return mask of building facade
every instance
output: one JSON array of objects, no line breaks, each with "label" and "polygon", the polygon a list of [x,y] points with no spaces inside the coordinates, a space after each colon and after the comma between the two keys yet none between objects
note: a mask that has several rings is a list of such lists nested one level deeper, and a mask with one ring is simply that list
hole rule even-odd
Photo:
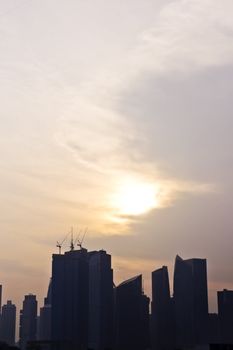
[{"label": "building facade", "polygon": [[20,312],[20,335],[19,333],[20,338],[19,342],[21,350],[27,349],[26,348],[28,341],[32,341],[36,340],[37,328],[37,310],[38,304],[35,295],[30,294],[25,296],[25,298],[23,302],[23,307],[21,311]]},{"label": "building facade", "polygon": [[143,276],[139,275],[120,284],[116,289],[116,317],[115,324],[116,330],[115,349],[120,350],[142,350],[147,348],[147,340],[146,334],[148,334],[148,330],[145,327],[145,317],[149,322],[149,312],[147,316],[145,314],[145,303],[144,296],[142,290],[142,277]]},{"label": "building facade", "polygon": [[87,250],[83,248],[79,250],[72,250],[63,254],[54,254],[52,264],[52,286],[51,293],[52,297],[51,320],[51,338],[54,344],[59,342],[61,350],[82,350],[87,348],[88,344],[88,314],[89,292],[89,275],[88,254]]},{"label": "building facade", "polygon": [[174,349],[174,320],[173,305],[170,293],[168,270],[166,266],[165,266],[152,272],[152,304],[151,306],[152,316],[151,330],[152,348],[158,350]]},{"label": "building facade", "polygon": [[206,259],[193,259],[183,260],[181,257],[177,256],[175,261],[174,280],[174,300],[175,322],[176,342],[176,346],[181,347],[190,347],[198,345],[204,345],[208,343],[208,305],[207,278]]},{"label": "building facade", "polygon": [[7,301],[7,304],[2,306],[2,312],[0,322],[0,340],[7,343],[9,345],[14,346],[15,344],[15,339],[16,319],[16,307],[11,301]]},{"label": "building facade", "polygon": [[0,314],[1,316],[2,302],[2,285],[0,285]]},{"label": "building facade", "polygon": [[88,345],[89,349],[98,350],[112,349],[113,343],[113,271],[111,265],[111,256],[104,251],[89,252],[89,317],[88,340]]},{"label": "building facade", "polygon": [[44,306],[40,308],[40,313],[38,329],[38,340],[43,341],[50,341],[51,339],[51,288],[52,290],[51,283],[51,279],[50,281],[47,296],[44,300]]},{"label": "building facade", "polygon": [[218,299],[218,309],[219,319],[220,333],[220,337],[221,343],[226,344],[233,344],[233,291],[227,290],[226,289],[222,291],[218,291],[217,295]]}]

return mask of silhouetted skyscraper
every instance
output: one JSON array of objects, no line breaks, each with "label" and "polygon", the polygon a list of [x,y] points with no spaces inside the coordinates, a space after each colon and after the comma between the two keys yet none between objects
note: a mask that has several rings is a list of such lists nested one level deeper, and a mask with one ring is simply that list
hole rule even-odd
[{"label": "silhouetted skyscraper", "polygon": [[147,296],[143,294],[141,298],[141,332],[142,340],[141,338],[142,349],[149,349],[150,347],[150,298]]},{"label": "silhouetted skyscraper", "polygon": [[208,340],[208,304],[207,281],[206,259],[192,259],[184,260],[177,255],[175,263],[174,280],[174,302],[175,312],[176,334],[176,345],[180,347],[187,347],[199,344],[207,344]]},{"label": "silhouetted skyscraper", "polygon": [[15,337],[16,317],[16,307],[11,301],[7,301],[7,304],[2,306],[2,312],[0,326],[0,340],[6,342],[7,344],[12,346],[15,345]]},{"label": "silhouetted skyscraper", "polygon": [[166,349],[172,349],[174,346],[174,326],[173,317],[174,319],[172,304],[172,300],[170,296],[170,290],[169,283],[168,270],[166,266],[159,269],[152,272],[152,323],[151,327],[152,339],[152,343],[153,349],[159,350]]},{"label": "silhouetted skyscraper", "polygon": [[89,324],[88,345],[90,349],[99,350],[112,349],[113,343],[113,271],[111,267],[111,256],[102,250],[102,251],[89,252]]},{"label": "silhouetted skyscraper", "polygon": [[219,344],[221,343],[220,330],[219,318],[218,314],[214,313],[210,313],[209,316],[209,344]]},{"label": "silhouetted skyscraper", "polygon": [[60,349],[74,350],[85,349],[87,348],[88,338],[88,313],[89,291],[89,274],[88,255],[87,250],[82,248],[83,249],[77,251],[75,250],[67,252],[64,254],[53,254],[52,271],[52,304],[51,329],[52,341],[62,344]]},{"label": "silhouetted skyscraper", "polygon": [[143,322],[146,316],[145,313],[145,304],[143,304],[142,283],[142,277],[143,276],[139,275],[120,284],[116,289],[116,339],[115,348],[118,350],[142,350],[146,348],[145,339],[146,339],[145,330],[143,326]]},{"label": "silhouetted skyscraper", "polygon": [[1,317],[2,303],[2,285],[0,285],[0,337],[1,335]]},{"label": "silhouetted skyscraper", "polygon": [[218,297],[218,311],[219,315],[220,331],[220,338],[222,343],[229,344],[233,344],[233,291],[228,290],[224,289],[226,290],[220,291],[217,293]]},{"label": "silhouetted skyscraper", "polygon": [[1,316],[2,304],[2,285],[0,285],[0,314]]},{"label": "silhouetted skyscraper", "polygon": [[25,298],[23,302],[23,307],[21,311],[20,312],[20,348],[24,350],[26,347],[28,341],[32,341],[36,340],[37,326],[37,303],[36,296],[31,294],[25,296]]},{"label": "silhouetted skyscraper", "polygon": [[38,340],[43,340],[43,341],[47,340],[51,340],[51,289],[52,289],[51,285],[51,281],[50,279],[47,296],[44,300],[44,306],[40,308],[39,326],[38,333]]}]

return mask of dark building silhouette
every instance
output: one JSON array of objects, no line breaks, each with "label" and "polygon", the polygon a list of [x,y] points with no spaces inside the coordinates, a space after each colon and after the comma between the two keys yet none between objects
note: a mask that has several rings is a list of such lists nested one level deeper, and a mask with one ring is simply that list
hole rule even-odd
[{"label": "dark building silhouette", "polygon": [[21,311],[20,312],[20,339],[19,343],[22,350],[26,349],[27,343],[27,342],[36,340],[37,326],[37,303],[36,296],[31,294],[25,296],[25,298],[23,302],[23,307]]},{"label": "dark building silhouette", "polygon": [[233,344],[211,344],[210,343],[209,348],[208,350],[233,350]]},{"label": "dark building silhouette", "polygon": [[153,349],[159,350],[174,349],[174,320],[172,300],[170,295],[170,291],[168,271],[167,267],[163,265],[163,267],[159,269],[152,272],[152,305],[151,309],[152,313],[151,333],[152,345]]},{"label": "dark building silhouette", "polygon": [[146,306],[145,299],[142,292],[142,277],[143,276],[139,275],[120,284],[116,289],[116,319],[115,323],[116,331],[116,336],[115,349],[120,350],[142,350],[147,348],[148,342],[145,340],[149,331],[148,329],[145,329],[145,324],[142,324],[146,321],[149,327],[149,315],[145,315],[148,310]]},{"label": "dark building silhouette", "polygon": [[102,250],[89,253],[89,323],[88,346],[90,349],[99,350],[112,349],[113,343],[113,271],[111,265],[111,256]]},{"label": "dark building silhouette", "polygon": [[0,336],[1,334],[1,317],[2,303],[2,285],[0,285]]},{"label": "dark building silhouette", "polygon": [[60,345],[58,342],[57,344],[50,341],[44,341],[38,340],[36,341],[32,341],[28,342],[27,349],[28,350],[60,350]]},{"label": "dark building silhouette", "polygon": [[142,340],[141,338],[142,346],[143,346],[142,349],[146,349],[150,348],[151,343],[150,338],[150,298],[147,296],[143,294],[141,300],[141,334]]},{"label": "dark building silhouette", "polygon": [[19,348],[15,346],[11,346],[4,342],[1,342],[0,340],[0,350],[19,350]]},{"label": "dark building silhouette", "polygon": [[60,349],[64,350],[79,350],[87,348],[88,340],[88,314],[89,292],[89,273],[88,254],[87,250],[83,248],[77,251],[72,250],[63,254],[54,254],[52,264],[52,292],[51,327],[51,338],[54,343],[60,343]]},{"label": "dark building silhouette", "polygon": [[[19,343],[21,350],[33,349],[40,350],[175,350],[205,349],[209,343],[209,349],[233,350],[233,291],[225,290],[218,292],[218,314],[208,314],[207,280],[206,259],[185,259],[177,256],[175,261],[174,276],[174,294],[171,298],[170,291],[168,269],[164,266],[152,272],[152,299],[150,316],[150,300],[143,292],[141,275],[132,278],[123,282],[116,288],[113,282],[113,272],[111,264],[111,256],[103,250],[89,252],[80,245],[80,250],[73,250],[75,245],[71,244],[71,251],[61,254],[53,254],[52,276],[48,289],[47,296],[44,300],[44,306],[40,308],[40,317],[37,316],[37,303],[36,296],[31,294],[25,296],[20,314],[20,338]],[[0,284],[0,349],[14,348],[15,336],[16,307],[9,301],[1,308],[2,298],[2,287]]]},{"label": "dark building silhouette", "polygon": [[209,316],[209,344],[220,344],[221,340],[220,333],[220,327],[219,318],[218,314],[214,313],[210,313]]},{"label": "dark building silhouette", "polygon": [[184,260],[177,255],[175,262],[174,279],[174,300],[175,322],[176,342],[176,346],[182,348],[186,347],[186,348],[198,345],[203,345],[208,343],[208,304],[207,281],[206,259],[192,259]]},{"label": "dark building silhouette", "polygon": [[44,306],[40,308],[40,314],[38,328],[38,340],[43,341],[47,341],[51,340],[51,292],[52,294],[51,288],[52,290],[51,283],[51,279],[50,281],[47,296],[44,300]]},{"label": "dark building silhouette", "polygon": [[1,316],[2,304],[2,285],[0,285],[0,314]]},{"label": "dark building silhouette", "polygon": [[7,344],[12,346],[15,345],[15,338],[16,318],[16,307],[11,301],[7,301],[7,304],[2,306],[2,311],[0,323],[0,340],[7,343]]},{"label": "dark building silhouette", "polygon": [[224,289],[223,291],[218,291],[217,295],[218,297],[218,311],[219,317],[220,331],[220,335],[221,343],[228,344],[233,344],[233,291],[228,290]]}]

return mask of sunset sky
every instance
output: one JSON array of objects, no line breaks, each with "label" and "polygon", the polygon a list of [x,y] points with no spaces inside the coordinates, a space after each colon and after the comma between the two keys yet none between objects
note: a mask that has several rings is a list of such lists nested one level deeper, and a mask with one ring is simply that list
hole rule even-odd
[{"label": "sunset sky", "polygon": [[63,239],[73,225],[75,234],[89,226],[84,245],[88,250],[105,248],[113,257],[116,283],[140,273],[144,274],[146,292],[150,294],[150,272],[164,264],[168,265],[172,279],[175,254],[185,258],[204,257],[208,259],[208,273],[211,310],[215,310],[217,289],[233,288],[233,114],[233,0],[4,0],[0,0],[0,194],[0,282],[4,288],[4,300],[11,299],[20,306],[25,293],[35,293],[41,301],[45,294],[51,271],[51,254],[57,252],[56,241]]}]

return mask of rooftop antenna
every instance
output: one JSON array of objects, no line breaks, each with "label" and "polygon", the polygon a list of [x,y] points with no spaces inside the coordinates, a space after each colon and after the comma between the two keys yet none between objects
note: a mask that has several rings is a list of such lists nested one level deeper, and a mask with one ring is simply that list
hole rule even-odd
[{"label": "rooftop antenna", "polygon": [[76,240],[78,241],[77,246],[81,247],[80,248],[81,251],[83,247],[82,248],[82,244],[87,233],[88,229],[88,227],[86,227],[86,228],[83,235],[81,240],[79,239]]},{"label": "rooftop antenna", "polygon": [[71,239],[70,250],[73,251],[74,249],[74,245],[73,232],[73,227],[71,227]]},{"label": "rooftop antenna", "polygon": [[69,234],[69,232],[61,242],[57,241],[56,247],[59,248],[59,256],[61,254],[61,250],[63,245],[67,238]]}]

